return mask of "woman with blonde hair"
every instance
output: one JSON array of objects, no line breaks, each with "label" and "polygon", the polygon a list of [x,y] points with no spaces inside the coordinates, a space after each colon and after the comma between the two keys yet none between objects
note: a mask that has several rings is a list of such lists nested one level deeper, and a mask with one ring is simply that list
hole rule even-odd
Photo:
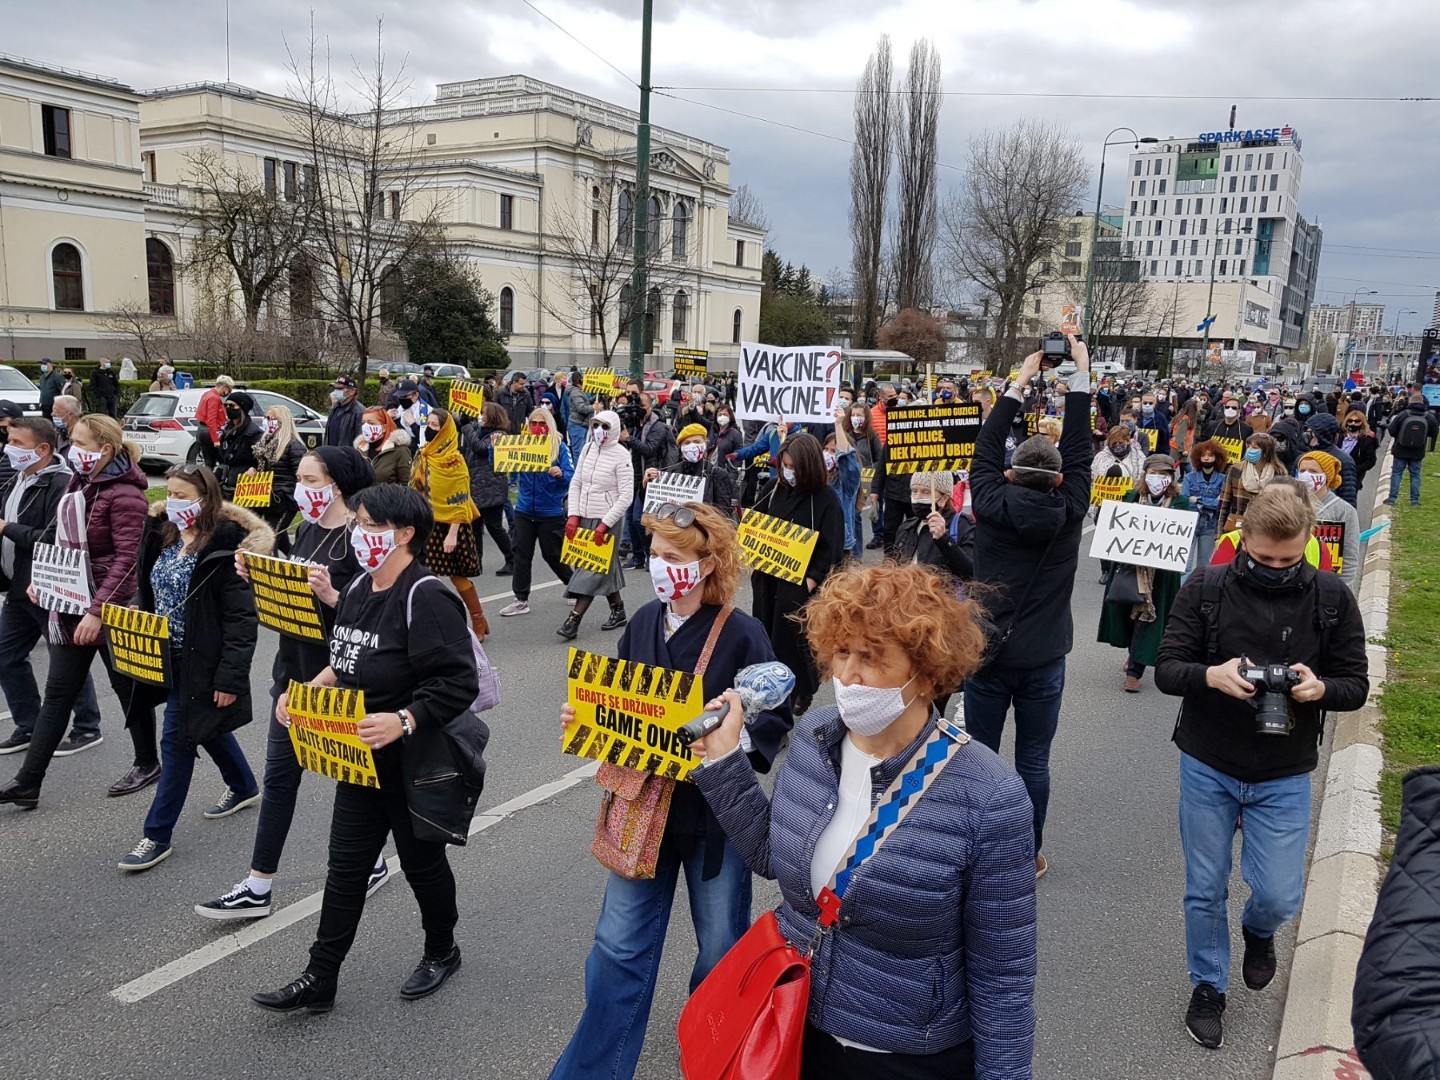
[{"label": "woman with blonde hair", "polygon": [[61,742],[67,720],[87,680],[95,655],[99,652],[124,712],[134,751],[132,768],[108,789],[111,796],[130,795],[156,782],[160,772],[153,706],[142,687],[114,670],[101,627],[101,611],[104,604],[131,605],[137,592],[136,565],[148,509],[145,492],[149,482],[139,467],[139,449],[124,440],[119,421],[103,414],[87,414],[74,424],[67,456],[74,473],[57,513],[55,541],[62,548],[85,551],[92,582],[92,602],[84,615],[49,614],[49,668],[42,702],[22,767],[11,782],[0,788],[0,801],[34,808],[50,762]]},{"label": "woman with blonde hair", "polygon": [[428,535],[421,560],[432,573],[449,578],[467,609],[476,637],[483,642],[488,633],[488,622],[471,578],[481,573],[472,524],[479,515],[471,497],[469,470],[459,448],[458,430],[451,414],[444,409],[431,409],[426,420],[428,437],[413,462],[410,486],[428,497],[436,526]]},{"label": "woman with blonde hair", "polygon": [[[627,1080],[633,1076],[643,1043],[678,878],[684,871],[698,948],[689,983],[692,991],[748,928],[751,920],[751,877],[745,863],[693,784],[659,781],[672,789],[652,878],[636,879],[612,872],[608,878],[584,978],[587,1005],[572,1038],[551,1074],[551,1080]],[[651,538],[650,574],[656,598],[635,611],[616,649],[621,659],[694,673],[708,654],[701,676],[705,697],[715,697],[734,683],[741,667],[776,659],[763,625],[733,607],[741,576],[737,531],[728,517],[710,505],[694,502],[679,506],[667,504],[641,519]],[[791,724],[789,711],[783,706],[751,716],[743,768],[767,773]],[[639,775],[616,766],[602,766],[596,782],[610,792]],[[568,704],[560,712],[566,727],[576,720]]]},{"label": "woman with blonde hair", "polygon": [[499,613],[505,617],[528,614],[534,552],[538,541],[543,558],[560,580],[568,584],[573,570],[560,561],[564,535],[565,501],[574,473],[569,447],[559,433],[552,413],[548,408],[538,407],[531,412],[527,421],[529,434],[548,437],[551,466],[544,471],[518,473],[518,493],[511,550],[512,582],[515,599]]},{"label": "woman with blonde hair", "polygon": [[269,407],[261,423],[262,436],[253,447],[255,467],[247,472],[270,472],[274,473],[269,507],[261,511],[261,515],[276,534],[276,548],[282,555],[290,552],[289,528],[297,513],[295,494],[299,463],[306,451],[296,429],[292,413],[283,404]]},{"label": "woman with blonde hair", "polygon": [[1354,459],[1356,471],[1356,492],[1363,486],[1365,476],[1375,467],[1378,459],[1379,441],[1373,433],[1364,411],[1353,407],[1343,418],[1340,448]]},{"label": "woman with blonde hair", "polygon": [[[743,707],[732,689],[722,696],[731,706],[723,725],[691,747],[705,762],[690,777],[752,871],[779,884],[783,902],[773,914],[780,933],[794,947],[811,955],[816,978],[809,997],[802,1080],[1030,1077],[1035,1017],[1033,998],[1037,956],[1034,831],[1031,804],[1021,779],[995,753],[943,720],[933,703],[977,669],[987,644],[979,606],[957,600],[952,579],[925,566],[887,564],[832,573],[801,615],[809,645],[835,690],[837,705],[815,708],[801,719],[768,799],[742,749]],[[878,808],[904,791],[905,814],[877,816]]]}]

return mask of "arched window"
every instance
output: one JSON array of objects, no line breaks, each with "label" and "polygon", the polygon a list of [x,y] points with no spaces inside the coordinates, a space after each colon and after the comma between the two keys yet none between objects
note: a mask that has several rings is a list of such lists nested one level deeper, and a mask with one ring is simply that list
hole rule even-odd
[{"label": "arched window", "polygon": [[499,296],[499,328],[502,333],[513,333],[515,329],[515,296],[514,291],[511,287],[507,286],[501,289]]},{"label": "arched window", "polygon": [[380,324],[385,327],[394,327],[400,317],[403,300],[403,277],[400,268],[393,267],[383,272],[378,283]]},{"label": "arched window", "polygon": [[154,237],[145,241],[150,314],[170,317],[175,314],[175,294],[173,257],[167,245]]},{"label": "arched window", "polygon": [[633,197],[627,190],[621,190],[618,197],[619,240],[623,245],[628,246],[633,243],[634,217]]},{"label": "arched window", "polygon": [[676,292],[673,299],[672,318],[672,340],[682,342],[687,340],[689,303],[687,294],[682,290]]},{"label": "arched window", "polygon": [[737,308],[734,312],[732,327],[732,343],[737,344],[741,343],[742,325],[742,310]]},{"label": "arched window", "polygon": [[51,256],[55,309],[61,310],[85,311],[82,259],[78,248],[69,243],[60,243],[53,248]]},{"label": "arched window", "polygon": [[648,354],[655,352],[656,339],[658,328],[658,322],[662,309],[662,297],[658,288],[653,288],[648,292],[645,316],[644,335],[644,351]]},{"label": "arched window", "polygon": [[651,196],[648,203],[647,238],[647,249],[652,256],[659,255],[661,247],[661,223],[663,212],[661,202],[658,196]]},{"label": "arched window", "polygon": [[688,237],[689,209],[683,201],[677,200],[672,215],[672,258],[678,261],[684,261],[687,255]]}]

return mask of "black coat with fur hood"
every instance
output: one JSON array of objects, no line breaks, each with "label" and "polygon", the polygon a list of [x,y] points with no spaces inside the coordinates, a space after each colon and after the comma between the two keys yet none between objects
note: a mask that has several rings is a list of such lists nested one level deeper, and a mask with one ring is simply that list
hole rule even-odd
[{"label": "black coat with fur hood", "polygon": [[[234,555],[238,549],[267,555],[274,551],[275,534],[257,514],[226,502],[216,529],[199,553],[184,606],[185,638],[172,663],[173,686],[168,693],[180,695],[184,706],[180,729],[186,741],[194,747],[249,723],[252,718],[250,671],[257,638],[258,623],[251,588],[235,572]],[[144,611],[156,611],[150,574],[164,546],[165,506],[164,501],[152,507],[140,545],[137,605]],[[234,694],[237,700],[226,707],[217,707],[214,702],[215,691]]]}]

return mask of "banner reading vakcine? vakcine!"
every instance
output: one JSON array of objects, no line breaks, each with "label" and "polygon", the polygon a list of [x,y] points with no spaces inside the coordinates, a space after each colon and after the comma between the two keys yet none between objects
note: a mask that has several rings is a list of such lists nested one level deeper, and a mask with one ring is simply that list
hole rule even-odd
[{"label": "banner reading vakcine? vakcine!", "polygon": [[739,369],[737,415],[742,420],[774,421],[780,415],[789,423],[833,423],[836,401],[842,374],[842,357],[840,349],[821,345],[805,347],[777,347],[755,343],[742,343]]}]

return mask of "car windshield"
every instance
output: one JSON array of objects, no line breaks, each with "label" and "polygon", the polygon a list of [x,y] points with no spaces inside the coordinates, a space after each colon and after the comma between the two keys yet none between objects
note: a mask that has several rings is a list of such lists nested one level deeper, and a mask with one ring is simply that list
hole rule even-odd
[{"label": "car windshield", "polygon": [[32,392],[37,392],[36,386],[20,372],[13,369],[0,369],[0,390],[22,390]]},{"label": "car windshield", "polygon": [[173,416],[179,399],[160,395],[144,394],[130,408],[127,415],[132,416],[163,417]]}]

